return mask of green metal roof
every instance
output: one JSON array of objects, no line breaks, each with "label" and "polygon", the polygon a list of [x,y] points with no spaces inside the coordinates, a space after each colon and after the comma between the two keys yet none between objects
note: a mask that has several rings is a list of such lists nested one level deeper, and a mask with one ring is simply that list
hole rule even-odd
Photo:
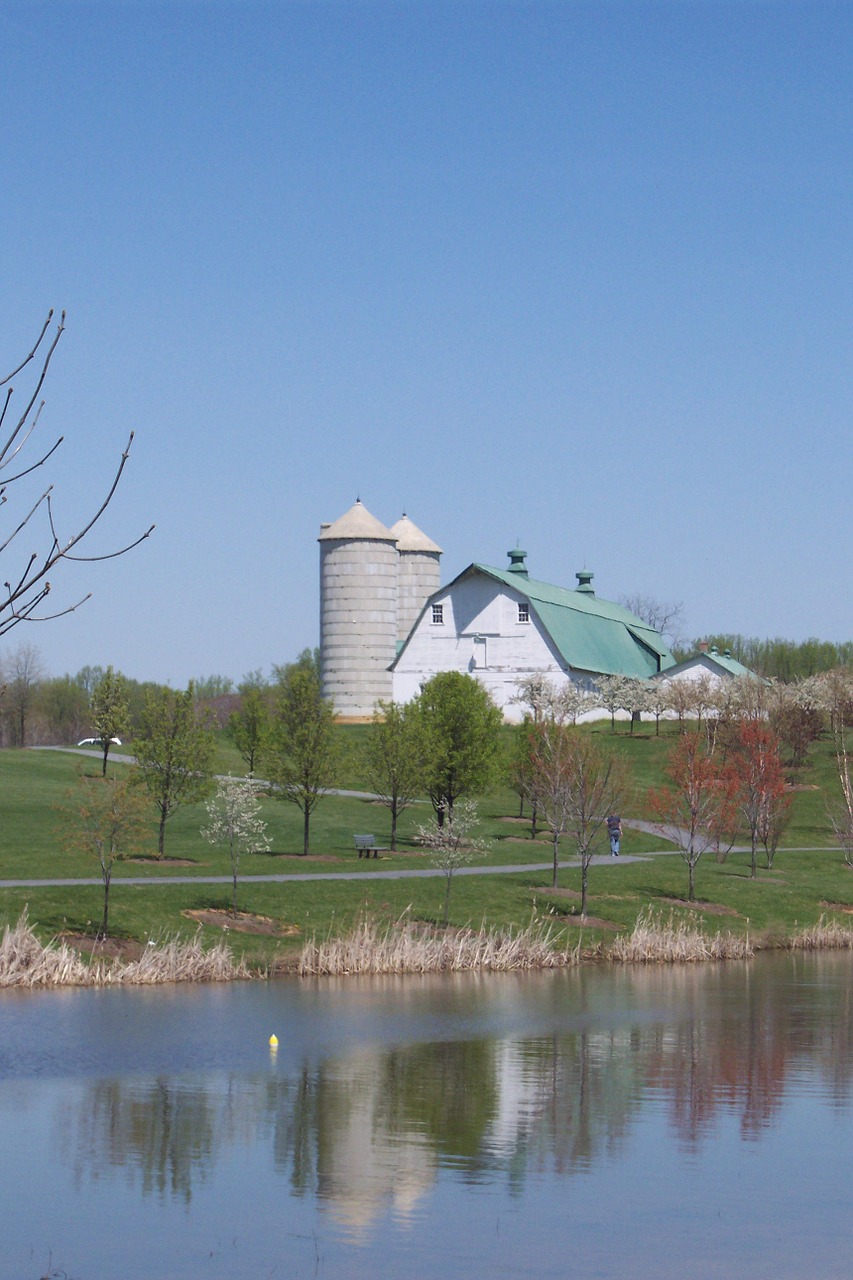
[{"label": "green metal roof", "polygon": [[708,651],[705,656],[728,672],[734,676],[746,676],[754,679],[758,679],[756,673],[729,655],[711,651]]},{"label": "green metal roof", "polygon": [[574,669],[601,674],[616,674],[646,678],[673,665],[675,661],[659,634],[652,627],[623,607],[599,598],[590,592],[581,592],[533,580],[516,571],[502,570],[480,564],[473,564],[457,578],[456,583],[474,572],[487,575],[528,600],[565,663]]},{"label": "green metal roof", "polygon": [[696,665],[704,659],[734,677],[747,677],[754,680],[762,679],[756,673],[734,658],[729,654],[722,654],[715,650],[706,650],[692,655],[687,659],[677,664],[672,674]]}]

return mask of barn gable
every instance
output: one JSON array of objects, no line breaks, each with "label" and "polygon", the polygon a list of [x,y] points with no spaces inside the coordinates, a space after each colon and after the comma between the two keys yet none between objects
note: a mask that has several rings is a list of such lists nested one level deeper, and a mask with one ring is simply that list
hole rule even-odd
[{"label": "barn gable", "polygon": [[510,552],[511,567],[505,571],[474,562],[452,582],[430,596],[391,667],[395,701],[405,701],[416,695],[422,681],[441,670],[464,670],[476,675],[503,708],[511,704],[519,678],[539,671],[554,679],[586,683],[597,675],[618,674],[647,678],[672,665],[674,660],[657,632],[623,607],[596,597],[591,586],[592,574],[579,574],[579,589],[569,590],[528,578],[523,551]]}]

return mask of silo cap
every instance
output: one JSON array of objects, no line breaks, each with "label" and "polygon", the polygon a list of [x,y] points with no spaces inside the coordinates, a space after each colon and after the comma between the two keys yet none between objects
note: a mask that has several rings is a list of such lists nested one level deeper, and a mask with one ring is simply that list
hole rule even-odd
[{"label": "silo cap", "polygon": [[321,533],[318,540],[364,540],[397,542],[395,535],[370,513],[359,499],[348,511],[333,523],[321,525]]}]

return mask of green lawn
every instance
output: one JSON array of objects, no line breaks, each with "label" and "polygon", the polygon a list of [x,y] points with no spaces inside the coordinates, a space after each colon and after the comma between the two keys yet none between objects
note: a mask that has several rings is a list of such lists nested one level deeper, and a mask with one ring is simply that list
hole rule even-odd
[{"label": "green lawn", "polygon": [[[590,872],[590,922],[582,927],[584,942],[608,941],[617,929],[626,930],[649,905],[703,921],[705,927],[779,938],[827,913],[847,916],[853,908],[853,873],[836,849],[826,815],[826,795],[837,783],[829,742],[820,742],[798,777],[792,821],[772,871],[760,870],[757,881],[749,880],[747,854],[732,854],[722,865],[706,855],[697,869],[697,908],[686,905],[687,870],[678,855],[655,857],[646,862],[593,865]],[[312,858],[301,858],[301,815],[296,808],[270,796],[262,801],[273,851],[244,857],[240,874],[355,871],[360,880],[239,886],[239,908],[274,920],[293,932],[283,939],[230,932],[230,943],[253,963],[266,964],[299,946],[308,935],[341,931],[364,910],[390,922],[407,910],[423,921],[441,920],[444,880],[378,881],[375,870],[430,865],[414,839],[417,823],[430,815],[428,804],[415,805],[401,817],[399,854],[359,860],[353,848],[353,832],[374,832],[379,843],[388,842],[388,810],[374,801],[330,795],[319,804],[312,819]],[[0,879],[97,876],[96,862],[62,847],[63,818],[78,771],[98,772],[98,761],[54,751],[0,751],[0,783],[4,820],[0,827]],[[125,876],[231,874],[226,852],[207,845],[199,834],[205,819],[203,804],[180,809],[167,827],[167,857],[181,861],[157,862],[153,808],[149,860],[116,865],[111,902],[111,928],[116,935],[141,939],[166,933],[192,934],[198,926],[183,912],[229,905],[230,887],[213,885],[131,886],[120,882]],[[579,872],[571,867],[559,873],[560,894],[550,894],[550,870],[486,877],[454,877],[450,920],[456,925],[523,926],[534,917],[551,923],[559,935],[577,938]],[[0,917],[11,922],[28,905],[31,920],[44,938],[64,929],[88,929],[101,918],[101,888],[38,888],[0,891]],[[479,800],[483,835],[492,846],[484,864],[550,863],[551,850],[546,832],[532,842],[527,821],[518,821],[519,798],[507,787]],[[613,733],[605,722],[590,731],[629,758],[637,785],[628,816],[644,816],[644,789],[661,780],[666,753],[676,739],[671,725],[661,735]],[[664,847],[660,839],[626,831],[622,851],[642,854]],[[355,751],[351,751],[339,782],[350,790],[366,787]],[[240,773],[240,762],[224,735],[219,744],[218,771]],[[204,925],[204,939],[219,940],[220,930]],[[356,743],[364,729],[346,729],[348,743]],[[820,846],[819,852],[785,852],[798,846]],[[561,856],[572,856],[567,843]]]}]

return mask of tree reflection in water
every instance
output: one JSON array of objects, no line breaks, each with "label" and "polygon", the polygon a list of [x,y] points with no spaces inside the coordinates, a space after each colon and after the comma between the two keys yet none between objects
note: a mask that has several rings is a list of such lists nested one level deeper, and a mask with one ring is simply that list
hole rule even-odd
[{"label": "tree reflection in water", "polygon": [[[194,1185],[207,1179],[218,1162],[251,1145],[268,1151],[270,1171],[288,1180],[293,1194],[315,1198],[333,1217],[357,1235],[385,1210],[404,1220],[434,1183],[441,1168],[451,1168],[469,1182],[498,1176],[520,1194],[529,1175],[543,1171],[564,1176],[582,1173],[622,1148],[641,1112],[652,1100],[665,1108],[681,1144],[699,1150],[721,1114],[739,1116],[742,1139],[755,1141],[774,1120],[791,1074],[809,1063],[838,1105],[849,1106],[851,1078],[851,993],[839,956],[809,956],[780,963],[579,973],[531,978],[541,1024],[543,1007],[553,1011],[554,1028],[524,1034],[478,1035],[478,1009],[472,1006],[470,1034],[394,1046],[362,1042],[283,1074],[235,1073],[85,1082],[77,1102],[60,1113],[61,1152],[79,1181],[104,1179],[116,1167],[143,1193],[190,1203]],[[488,983],[474,987],[474,1003],[490,1000]]]}]

